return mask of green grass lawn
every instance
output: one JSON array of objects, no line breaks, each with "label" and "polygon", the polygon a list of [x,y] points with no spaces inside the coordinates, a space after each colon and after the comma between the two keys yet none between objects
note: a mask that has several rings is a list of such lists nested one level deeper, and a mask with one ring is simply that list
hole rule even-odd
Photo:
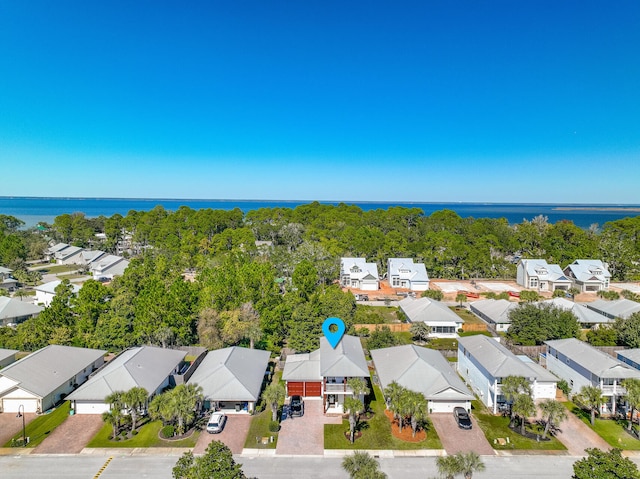
[{"label": "green grass lawn", "polygon": [[43,274],[54,274],[65,273],[78,270],[78,265],[53,265],[43,268],[37,268],[37,271]]},{"label": "green grass lawn", "polygon": [[429,449],[441,449],[442,446],[434,427],[430,425],[427,431],[427,439],[421,442],[413,443],[402,441],[392,436],[390,422],[384,413],[385,405],[380,387],[374,386],[375,399],[370,402],[370,409],[374,411],[374,416],[368,421],[360,421],[364,426],[362,430],[363,434],[352,445],[343,433],[349,430],[348,420],[343,420],[342,424],[329,424],[324,426],[324,448],[329,449],[379,449],[402,450]]},{"label": "green grass lawn", "polygon": [[[27,447],[33,448],[40,444],[52,431],[66,420],[69,415],[70,405],[70,401],[66,401],[52,412],[37,417],[26,426],[26,436],[31,438]],[[6,447],[11,447],[13,441],[19,441],[20,445],[22,442],[22,430],[3,446]],[[16,421],[22,420],[17,418]]]},{"label": "green grass lawn", "polygon": [[452,306],[448,309],[450,309],[460,317],[463,319],[464,323],[469,324],[487,324],[484,322],[468,310],[464,308],[460,308],[456,306]]},{"label": "green grass lawn", "polygon": [[360,304],[357,304],[354,320],[354,324],[372,324],[395,323],[399,321],[398,313],[399,309],[398,307],[384,306],[378,307]]},{"label": "green grass lawn", "polygon": [[594,426],[591,426],[590,419],[590,413],[582,409],[570,401],[563,403],[568,410],[577,416],[611,446],[625,450],[640,450],[640,441],[626,432],[625,428],[629,423],[625,420],[603,419],[596,418]]},{"label": "green grass lawn", "polygon": [[151,447],[194,447],[200,434],[200,430],[196,430],[189,438],[172,441],[159,438],[159,432],[162,427],[162,422],[158,420],[149,422],[140,427],[138,434],[129,439],[125,439],[117,441],[111,440],[112,430],[112,426],[106,423],[89,443],[86,447],[95,448],[128,448]]},{"label": "green grass lawn", "polygon": [[426,346],[429,348],[439,350],[457,350],[458,346],[457,338],[434,338],[430,339]]},{"label": "green grass lawn", "polygon": [[[272,414],[270,408],[253,417],[250,426],[245,443],[245,448],[270,449],[275,449],[277,444],[278,433],[269,432],[269,425],[272,418]],[[261,441],[257,441],[256,438],[270,437],[274,435],[274,441],[263,445]]]},{"label": "green grass lawn", "polygon": [[[543,441],[539,442],[534,439],[528,439],[515,432],[508,427],[511,418],[500,415],[496,416],[486,409],[479,400],[472,401],[473,410],[473,414],[484,433],[487,439],[494,449],[544,450],[566,450],[566,447],[557,439],[552,437],[550,441]],[[538,430],[536,425],[529,425],[525,428],[530,432],[542,434],[542,430]],[[499,438],[509,438],[509,443],[503,446],[493,442]]]},{"label": "green grass lawn", "polygon": [[67,279],[71,280],[72,279],[73,279],[81,278],[89,276],[87,274],[73,273],[66,273],[64,274],[58,274],[57,277],[62,280]]}]

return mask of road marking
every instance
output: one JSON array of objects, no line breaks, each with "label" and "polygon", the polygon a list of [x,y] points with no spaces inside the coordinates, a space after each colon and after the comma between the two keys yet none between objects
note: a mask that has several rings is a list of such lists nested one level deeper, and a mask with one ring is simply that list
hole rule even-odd
[{"label": "road marking", "polygon": [[100,476],[104,471],[112,460],[113,458],[113,456],[112,456],[107,459],[107,460],[97,473],[95,474],[93,479],[98,479]]}]

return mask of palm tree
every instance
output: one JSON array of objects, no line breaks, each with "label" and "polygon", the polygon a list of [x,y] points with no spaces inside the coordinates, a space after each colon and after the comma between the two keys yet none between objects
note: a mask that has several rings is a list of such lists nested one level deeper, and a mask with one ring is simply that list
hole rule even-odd
[{"label": "palm tree", "polygon": [[626,400],[629,404],[631,411],[630,418],[628,424],[628,430],[631,431],[632,427],[634,413],[636,409],[640,408],[640,380],[633,378],[629,378],[622,381],[621,385],[625,388],[626,392]]},{"label": "palm tree", "polygon": [[457,460],[460,467],[460,472],[464,475],[465,479],[472,479],[473,472],[481,472],[485,470],[485,465],[478,454],[474,452],[469,452],[467,453],[460,453],[456,454]]},{"label": "palm tree", "polygon": [[348,411],[350,430],[350,440],[352,444],[355,439],[355,430],[357,426],[358,418],[360,413],[364,407],[362,402],[354,396],[347,396],[344,401],[344,408]]},{"label": "palm tree", "polygon": [[122,397],[124,393],[120,391],[116,391],[105,397],[105,403],[109,404],[110,412],[114,413],[106,416],[105,415],[106,413],[103,414],[103,421],[108,422],[115,421],[114,426],[114,437],[116,436],[115,431],[120,428],[120,423],[123,418],[123,414],[122,411],[124,407]]},{"label": "palm tree", "polygon": [[118,433],[120,422],[122,418],[122,413],[120,409],[113,408],[109,410],[102,413],[102,417],[103,421],[112,425],[112,437],[114,440]]},{"label": "palm tree", "polygon": [[412,391],[408,391],[406,397],[406,398],[412,431],[412,437],[415,437],[419,424],[425,420],[426,420],[427,416],[428,403],[423,394]]},{"label": "palm tree", "polygon": [[579,393],[579,398],[582,403],[586,407],[590,410],[591,417],[590,422],[593,427],[595,423],[595,416],[596,412],[600,407],[604,403],[603,392],[599,387],[593,386],[583,386]]},{"label": "palm tree", "polygon": [[546,417],[544,432],[541,439],[545,439],[551,426],[555,423],[556,425],[567,419],[567,409],[559,402],[552,399],[546,399],[539,404],[539,408]]},{"label": "palm tree", "polygon": [[383,479],[387,477],[382,471],[379,471],[379,465],[378,461],[366,452],[355,451],[353,455],[345,456],[342,462],[342,467],[349,475],[351,479]]},{"label": "palm tree", "polygon": [[460,474],[460,466],[457,455],[452,455],[450,456],[441,456],[437,457],[436,461],[436,465],[438,469],[439,474],[446,479],[454,479],[455,475]]},{"label": "palm tree", "polygon": [[459,303],[459,307],[462,307],[463,303],[467,300],[467,296],[463,293],[458,293],[455,298],[455,300]]},{"label": "palm tree", "polygon": [[347,380],[347,385],[353,392],[353,396],[364,402],[364,397],[366,397],[370,392],[365,379],[357,377],[352,377]]},{"label": "palm tree", "polygon": [[395,381],[392,381],[384,390],[384,395],[386,399],[387,408],[393,412],[393,405],[397,400],[400,396],[402,392],[405,388]]},{"label": "palm tree", "polygon": [[515,398],[512,407],[512,412],[521,418],[521,434],[525,436],[525,430],[526,418],[534,415],[536,411],[536,407],[534,402],[531,396],[527,394],[518,394]]},{"label": "palm tree", "polygon": [[178,422],[176,429],[178,434],[182,434],[186,431],[186,426],[191,424],[195,416],[198,405],[203,399],[202,388],[196,384],[181,384],[169,392],[170,396],[170,400],[169,404],[173,411],[174,416]]},{"label": "palm tree", "polygon": [[[507,376],[502,380],[501,387],[501,392],[508,402],[513,403],[519,394],[525,394],[530,396],[532,393],[531,385],[528,379],[521,376]],[[515,421],[515,414],[511,406],[511,414],[510,425],[513,425]]]},{"label": "palm tree", "polygon": [[277,414],[279,405],[284,401],[286,393],[284,386],[279,382],[273,382],[266,387],[264,392],[263,397],[266,403],[270,405],[272,413],[272,421],[277,421]]},{"label": "palm tree", "polygon": [[164,426],[172,422],[174,418],[173,410],[170,403],[171,401],[170,395],[166,392],[158,395],[153,398],[148,407],[149,413],[153,420],[162,420]]},{"label": "palm tree", "polygon": [[136,428],[137,419],[140,413],[140,409],[146,405],[148,394],[147,390],[142,387],[134,387],[122,395],[122,400],[124,404],[126,404],[128,411],[131,417],[131,431],[133,432]]}]

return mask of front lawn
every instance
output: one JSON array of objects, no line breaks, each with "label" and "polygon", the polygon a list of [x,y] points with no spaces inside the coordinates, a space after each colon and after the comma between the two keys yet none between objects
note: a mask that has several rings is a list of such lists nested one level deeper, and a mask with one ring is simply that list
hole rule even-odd
[{"label": "front lawn", "polygon": [[399,307],[384,306],[378,307],[360,304],[357,304],[354,319],[354,324],[374,324],[397,323],[399,318],[398,317]]},{"label": "front lawn", "polygon": [[369,421],[360,421],[362,436],[352,444],[343,434],[350,429],[348,420],[343,420],[342,424],[328,424],[324,426],[324,449],[371,449],[394,450],[437,449],[441,449],[442,445],[434,428],[431,424],[427,431],[427,439],[418,443],[406,442],[392,436],[391,424],[385,413],[385,404],[381,389],[377,386],[373,386],[375,399],[370,402],[370,409],[375,413]]},{"label": "front lawn", "polygon": [[[510,417],[501,415],[495,416],[488,410],[484,406],[479,400],[472,401],[473,414],[484,433],[487,439],[494,449],[544,450],[566,450],[566,448],[557,438],[551,437],[550,441],[538,441],[534,439],[529,439],[510,429],[509,427]],[[526,425],[526,430],[534,434],[542,434],[542,430],[536,425]],[[505,439],[509,438],[509,444],[501,445],[496,441],[500,438]]]},{"label": "front lawn", "polygon": [[65,273],[78,270],[79,266],[77,265],[53,265],[43,268],[37,268],[37,271],[44,275],[45,274],[56,274]]},{"label": "front lawn", "polygon": [[[275,449],[277,444],[278,432],[272,432],[268,429],[272,418],[272,413],[270,407],[264,411],[252,417],[250,426],[244,446],[246,448],[269,449]],[[274,436],[274,440],[265,444],[262,443],[262,438]]]},{"label": "front lawn", "polygon": [[[69,415],[70,405],[70,401],[66,401],[51,412],[37,417],[26,426],[25,430],[26,436],[30,438],[27,447],[33,448],[40,444],[51,432],[66,420]],[[16,444],[22,444],[22,430],[3,446],[6,447],[11,447]],[[16,421],[22,420],[17,418]]]},{"label": "front lawn", "polygon": [[162,422],[158,420],[149,422],[141,426],[138,430],[138,434],[128,439],[123,439],[116,441],[110,439],[113,431],[112,425],[106,423],[89,443],[86,447],[95,448],[133,448],[156,447],[194,447],[200,434],[200,430],[196,429],[189,438],[177,440],[168,440],[159,438],[159,433],[162,427]]},{"label": "front lawn", "polygon": [[640,441],[625,431],[625,427],[629,424],[627,420],[602,419],[596,418],[594,426],[591,426],[590,419],[590,413],[582,409],[569,400],[563,403],[569,411],[577,416],[595,432],[607,442],[610,446],[626,450],[640,450]]}]

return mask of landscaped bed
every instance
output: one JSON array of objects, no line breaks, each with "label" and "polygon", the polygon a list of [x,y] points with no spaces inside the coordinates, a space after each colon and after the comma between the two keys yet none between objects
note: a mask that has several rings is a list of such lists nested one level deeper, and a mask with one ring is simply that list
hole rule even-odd
[{"label": "landscaped bed", "polygon": [[509,428],[510,417],[500,415],[496,416],[489,412],[479,400],[472,401],[473,414],[487,439],[494,449],[540,450],[566,450],[566,447],[556,438],[548,435],[549,441],[539,441],[535,438],[542,435],[542,428],[535,424],[528,424],[524,430],[531,434],[531,438],[524,437],[520,433]]},{"label": "landscaped bed", "polygon": [[[28,447],[33,448],[40,444],[51,432],[68,418],[70,409],[70,402],[66,401],[53,411],[39,416],[25,426],[25,434],[29,439]],[[22,430],[12,438],[4,447],[22,446]]]},{"label": "landscaped bed", "polygon": [[162,439],[159,432],[162,428],[162,421],[158,420],[145,423],[138,428],[138,433],[130,438],[126,438],[121,436],[122,440],[112,440],[113,427],[110,424],[106,423],[89,443],[86,447],[95,448],[122,448],[153,447],[194,447],[200,434],[200,430],[194,430],[189,437],[183,439],[173,440]]},{"label": "landscaped bed", "polygon": [[594,426],[591,426],[590,419],[590,413],[582,409],[571,401],[567,401],[563,403],[569,411],[577,416],[595,432],[607,442],[610,446],[626,450],[640,450],[640,441],[626,431],[625,429],[628,424],[627,420],[605,419],[596,418]]},{"label": "landscaped bed", "polygon": [[[391,422],[385,414],[385,404],[380,387],[374,386],[375,400],[371,401],[369,407],[374,416],[367,420],[361,420],[359,429],[362,433],[361,437],[357,438],[352,445],[345,434],[349,430],[349,423],[346,419],[340,424],[328,424],[324,426],[324,449],[374,449],[397,450],[432,449],[441,449],[442,445],[435,429],[431,425],[426,432],[426,438],[418,442],[411,442],[400,439],[393,436]],[[407,427],[407,433],[411,436],[411,428]]]}]

